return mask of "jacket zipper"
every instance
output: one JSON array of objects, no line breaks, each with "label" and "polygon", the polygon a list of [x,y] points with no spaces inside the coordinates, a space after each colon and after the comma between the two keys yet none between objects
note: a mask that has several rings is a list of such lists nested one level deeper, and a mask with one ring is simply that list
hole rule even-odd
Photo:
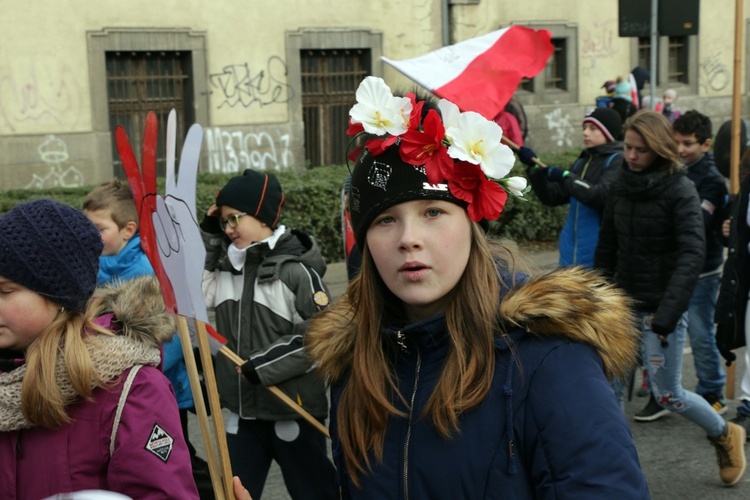
[{"label": "jacket zipper", "polygon": [[[417,348],[417,361],[415,369],[415,380],[410,402],[407,432],[404,448],[404,458],[403,473],[404,481],[403,485],[404,489],[404,500],[409,500],[409,494],[408,485],[409,447],[413,423],[414,409],[414,404],[416,397],[421,367],[421,356],[419,351]],[[402,335],[399,331],[399,336]]]}]

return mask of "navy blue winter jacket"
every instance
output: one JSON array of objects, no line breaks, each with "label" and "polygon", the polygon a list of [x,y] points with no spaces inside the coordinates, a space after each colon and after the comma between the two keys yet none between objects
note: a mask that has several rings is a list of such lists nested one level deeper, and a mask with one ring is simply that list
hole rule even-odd
[{"label": "navy blue winter jacket", "polygon": [[[408,404],[396,397],[391,401],[408,416],[389,419],[382,462],[373,457],[373,471],[358,475],[362,488],[355,486],[348,476],[337,432],[337,408],[348,379],[348,370],[331,385],[331,433],[342,498],[369,499],[502,499],[549,498],[591,499],[633,499],[650,498],[629,428],[604,372],[618,365],[612,358],[631,359],[638,341],[622,318],[600,316],[583,327],[587,320],[612,307],[607,286],[582,284],[581,272],[569,268],[559,270],[517,288],[504,299],[506,318],[516,324],[532,317],[525,328],[512,328],[507,335],[497,335],[495,344],[496,358],[492,387],[484,402],[460,416],[460,432],[450,439],[443,438],[423,410],[437,382],[450,345],[443,315],[397,330],[383,329],[400,390]],[[312,353],[321,354],[319,370],[331,376],[331,365],[346,361],[339,350],[349,342],[341,329],[321,318],[310,327]],[[573,309],[557,292],[562,290],[577,303]],[[613,352],[604,352],[601,339],[607,337]],[[567,332],[563,326],[563,318],[570,320]],[[335,318],[342,308],[327,317]],[[581,328],[569,328],[578,321]],[[604,302],[595,304],[594,295]]]}]

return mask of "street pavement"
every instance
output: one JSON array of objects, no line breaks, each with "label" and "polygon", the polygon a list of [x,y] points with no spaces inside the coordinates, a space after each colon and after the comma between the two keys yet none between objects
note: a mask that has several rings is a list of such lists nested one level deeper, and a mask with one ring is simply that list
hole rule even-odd
[{"label": "street pavement", "polygon": [[[720,481],[715,452],[700,428],[679,415],[670,414],[656,421],[647,423],[634,422],[632,416],[646,404],[648,398],[639,398],[634,395],[632,401],[626,401],[625,410],[651,494],[653,499],[686,499],[717,500],[750,499],[750,472],[746,474],[742,481],[732,488],[723,487]],[[550,271],[556,266],[558,255],[555,247],[535,247],[518,249],[513,242],[507,242],[508,246],[519,252],[522,262],[531,273]],[[287,500],[291,498],[286,491],[279,468],[274,463],[271,468],[262,498],[266,500]],[[335,298],[345,291],[347,279],[344,263],[331,263],[328,267],[324,280]],[[697,383],[692,354],[687,344],[683,361],[683,386],[692,391]],[[190,439],[202,455],[203,449],[199,430],[192,413],[190,413]],[[739,394],[739,380],[744,369],[743,350],[739,350],[736,371],[735,394]],[[737,401],[728,401],[729,410],[724,416],[727,420],[735,415]],[[746,446],[746,451],[750,454],[750,447]]]}]

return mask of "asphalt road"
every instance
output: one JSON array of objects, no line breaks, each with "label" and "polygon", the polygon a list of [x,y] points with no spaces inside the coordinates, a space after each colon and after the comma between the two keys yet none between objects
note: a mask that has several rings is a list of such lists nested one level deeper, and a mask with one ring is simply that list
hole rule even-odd
[{"label": "asphalt road", "polygon": [[[742,481],[732,488],[723,487],[720,481],[714,448],[710,445],[701,429],[681,416],[671,414],[654,422],[645,423],[635,422],[631,417],[646,404],[646,398],[633,397],[632,401],[626,402],[626,413],[653,499],[678,499],[725,500],[750,498],[750,473],[746,473]],[[274,464],[271,469],[262,498],[266,500],[289,500],[279,468]],[[557,259],[556,250],[538,250],[526,254],[528,263],[533,270],[545,271],[554,267]],[[346,284],[346,276],[342,264],[332,264],[326,274],[325,279],[334,297],[343,292]],[[683,387],[694,390],[696,380],[692,354],[687,348],[683,360]],[[190,432],[191,440],[202,454],[202,447],[199,429],[191,412]],[[739,393],[739,378],[745,367],[741,360],[736,367],[736,392]],[[723,416],[728,419],[735,415],[736,402],[729,401],[730,410]],[[742,361],[742,351],[737,352]],[[746,444],[746,451],[750,452]]]}]

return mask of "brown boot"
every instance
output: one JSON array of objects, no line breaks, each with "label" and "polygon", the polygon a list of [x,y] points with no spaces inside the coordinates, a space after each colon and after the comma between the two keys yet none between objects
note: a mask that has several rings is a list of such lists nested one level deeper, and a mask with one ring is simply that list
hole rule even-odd
[{"label": "brown boot", "polygon": [[720,469],[720,476],[723,483],[728,486],[732,486],[738,483],[741,479],[745,471],[746,465],[746,461],[744,449],[744,445],[746,437],[746,432],[744,428],[731,422],[727,422],[727,430],[725,434],[714,438],[710,437],[708,438],[712,445],[716,448],[717,458]]}]

